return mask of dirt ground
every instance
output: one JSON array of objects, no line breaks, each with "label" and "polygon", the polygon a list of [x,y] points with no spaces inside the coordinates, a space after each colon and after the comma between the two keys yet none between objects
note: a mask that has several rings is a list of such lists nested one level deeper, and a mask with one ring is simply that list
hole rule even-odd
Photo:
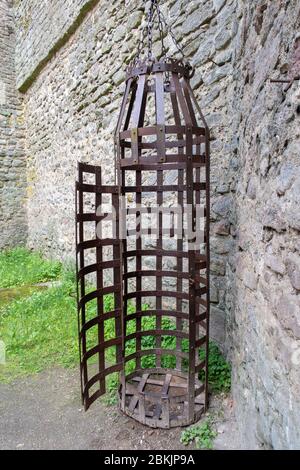
[{"label": "dirt ground", "polygon": [[[182,429],[178,428],[170,430],[154,430],[146,427],[125,416],[119,411],[117,406],[107,406],[101,401],[95,402],[89,411],[85,413],[82,407],[79,394],[79,375],[77,370],[68,370],[61,368],[55,368],[27,378],[18,380],[11,384],[0,384],[0,449],[72,449],[135,450],[139,449],[150,450],[178,450],[187,448],[180,443],[180,436]],[[216,420],[216,428],[218,435],[214,443],[214,449],[240,449],[239,437],[237,428],[237,424],[233,415],[231,398],[214,396],[211,401],[210,412]]]}]

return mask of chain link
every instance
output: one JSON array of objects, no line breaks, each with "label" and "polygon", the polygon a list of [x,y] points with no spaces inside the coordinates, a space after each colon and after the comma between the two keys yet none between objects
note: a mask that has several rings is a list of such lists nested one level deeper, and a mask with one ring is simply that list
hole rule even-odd
[{"label": "chain link", "polygon": [[146,22],[143,24],[136,54],[133,61],[135,63],[141,60],[143,56],[148,58],[149,62],[154,60],[152,48],[153,46],[153,32],[154,22],[157,21],[159,33],[159,38],[161,45],[161,54],[165,59],[167,55],[164,39],[169,34],[177,50],[184,60],[184,53],[166,19],[159,7],[158,0],[145,1],[145,7],[147,18]]},{"label": "chain link", "polygon": [[183,59],[184,57],[184,53],[182,48],[178,42],[173,32],[161,10],[158,7],[158,13],[160,17],[161,21],[164,25],[168,34],[169,34],[177,50],[182,56]]},{"label": "chain link", "polygon": [[153,33],[153,21],[155,12],[156,0],[152,0],[151,3],[150,7],[148,11],[148,23],[147,27],[148,33],[148,60],[151,61],[152,59],[152,53]]}]

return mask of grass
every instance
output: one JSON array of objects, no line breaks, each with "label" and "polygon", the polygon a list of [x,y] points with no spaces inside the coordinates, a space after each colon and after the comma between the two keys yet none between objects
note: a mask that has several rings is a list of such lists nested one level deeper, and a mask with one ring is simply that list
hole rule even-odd
[{"label": "grass", "polygon": [[20,247],[14,249],[0,252],[0,288],[4,288],[28,285],[30,285],[55,279],[61,274],[61,263],[54,261],[50,261],[43,259],[39,253],[32,252]]},{"label": "grass", "polygon": [[6,366],[0,366],[0,381],[10,381],[16,377],[40,371],[52,365],[72,366],[78,362],[77,343],[77,328],[74,292],[74,283],[66,276],[62,281],[61,285],[33,293],[29,297],[13,301],[0,310],[0,338],[6,344]]},{"label": "grass", "polygon": [[[9,381],[17,377],[38,372],[50,366],[59,365],[66,367],[78,366],[78,340],[75,283],[75,275],[71,270],[62,272],[60,264],[56,262],[43,260],[39,255],[19,248],[8,252],[0,253],[0,271],[3,275],[2,286],[23,285],[44,280],[54,279],[59,277],[61,282],[57,285],[31,294],[27,297],[13,300],[0,309],[0,340],[5,342],[7,364],[0,367],[0,381]],[[230,367],[223,357],[216,344],[210,342],[209,369],[209,381],[211,388],[215,391],[223,391],[227,392],[230,388]],[[118,382],[117,374],[108,378],[108,392],[106,400],[113,403]],[[105,322],[105,340],[115,337],[115,321],[111,319]],[[163,348],[172,350],[176,348],[176,337],[162,336],[161,344]],[[149,335],[141,338],[142,349],[151,349],[155,347],[156,340],[154,336]],[[142,330],[150,330],[155,328],[155,317],[142,317]],[[87,349],[93,347],[97,342],[97,328],[92,328],[87,337]],[[175,367],[175,357],[171,355],[162,355],[162,366],[168,368]],[[148,355],[141,358],[142,367],[155,367],[155,355]],[[96,307],[96,299],[88,303],[86,313],[87,319],[95,317]],[[162,320],[162,329],[171,330],[176,328],[174,322],[165,316]],[[104,300],[104,311],[113,310],[113,296],[106,296]],[[106,354],[107,363],[113,363],[115,358],[114,348],[109,348]],[[127,341],[126,354],[134,353],[135,349],[135,340]],[[135,320],[128,321],[127,334],[133,333],[136,327]],[[128,361],[127,366],[127,372],[133,371],[135,361]],[[187,340],[182,340],[182,351],[188,351],[189,344]],[[134,305],[128,304],[128,313],[134,313]],[[200,350],[200,358],[204,359],[204,351]]]},{"label": "grass", "polygon": [[217,432],[213,428],[213,424],[211,419],[207,418],[205,421],[200,424],[192,426],[182,431],[180,441],[185,445],[195,442],[196,448],[201,449],[213,449],[213,442],[216,436],[217,436]]}]

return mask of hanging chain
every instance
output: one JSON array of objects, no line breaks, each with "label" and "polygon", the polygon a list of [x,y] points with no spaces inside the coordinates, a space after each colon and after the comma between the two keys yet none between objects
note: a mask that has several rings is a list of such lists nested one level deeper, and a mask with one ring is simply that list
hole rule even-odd
[{"label": "hanging chain", "polygon": [[166,57],[166,50],[164,42],[164,33],[162,17],[161,12],[159,8],[157,1],[156,3],[156,10],[158,18],[158,24],[160,40],[161,44],[162,56],[165,57]]},{"label": "hanging chain", "polygon": [[169,34],[177,50],[182,56],[183,59],[184,57],[184,53],[182,48],[178,42],[175,36],[173,31],[170,26],[169,26],[167,21],[161,10],[160,10],[158,6],[158,14],[160,18],[161,23],[165,26],[167,33],[168,34]]},{"label": "hanging chain", "polygon": [[148,60],[151,61],[152,59],[152,53],[153,33],[153,16],[154,18],[156,0],[152,0],[151,3],[150,7],[148,11],[148,22],[147,26],[148,36]]},{"label": "hanging chain", "polygon": [[179,44],[174,34],[165,17],[159,7],[158,0],[152,0],[150,1],[145,1],[145,8],[147,11],[147,19],[142,28],[142,29],[136,55],[134,57],[133,62],[136,63],[143,57],[141,56],[147,56],[149,61],[153,61],[153,54],[152,50],[153,42],[153,33],[154,21],[157,20],[159,33],[159,38],[161,45],[161,53],[162,57],[167,58],[167,53],[164,40],[165,36],[169,34],[177,50],[182,57],[183,60],[184,56],[184,53],[182,48]]}]

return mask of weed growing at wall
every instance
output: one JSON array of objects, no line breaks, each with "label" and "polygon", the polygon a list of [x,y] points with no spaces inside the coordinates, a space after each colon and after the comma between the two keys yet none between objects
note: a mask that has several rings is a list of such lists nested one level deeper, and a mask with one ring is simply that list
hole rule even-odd
[{"label": "weed growing at wall", "polygon": [[213,441],[217,435],[216,431],[213,429],[213,425],[211,419],[207,418],[205,421],[198,425],[194,425],[182,431],[180,441],[185,445],[195,442],[196,448],[201,449],[213,449]]},{"label": "weed growing at wall", "polygon": [[[218,347],[214,342],[210,342],[209,347],[209,359],[208,363],[209,369],[208,380],[212,390],[216,392],[229,392],[231,385],[231,367],[229,363],[225,359]],[[200,358],[204,359],[205,355],[203,350],[200,350]],[[200,380],[204,378],[203,370],[199,375]]]}]

